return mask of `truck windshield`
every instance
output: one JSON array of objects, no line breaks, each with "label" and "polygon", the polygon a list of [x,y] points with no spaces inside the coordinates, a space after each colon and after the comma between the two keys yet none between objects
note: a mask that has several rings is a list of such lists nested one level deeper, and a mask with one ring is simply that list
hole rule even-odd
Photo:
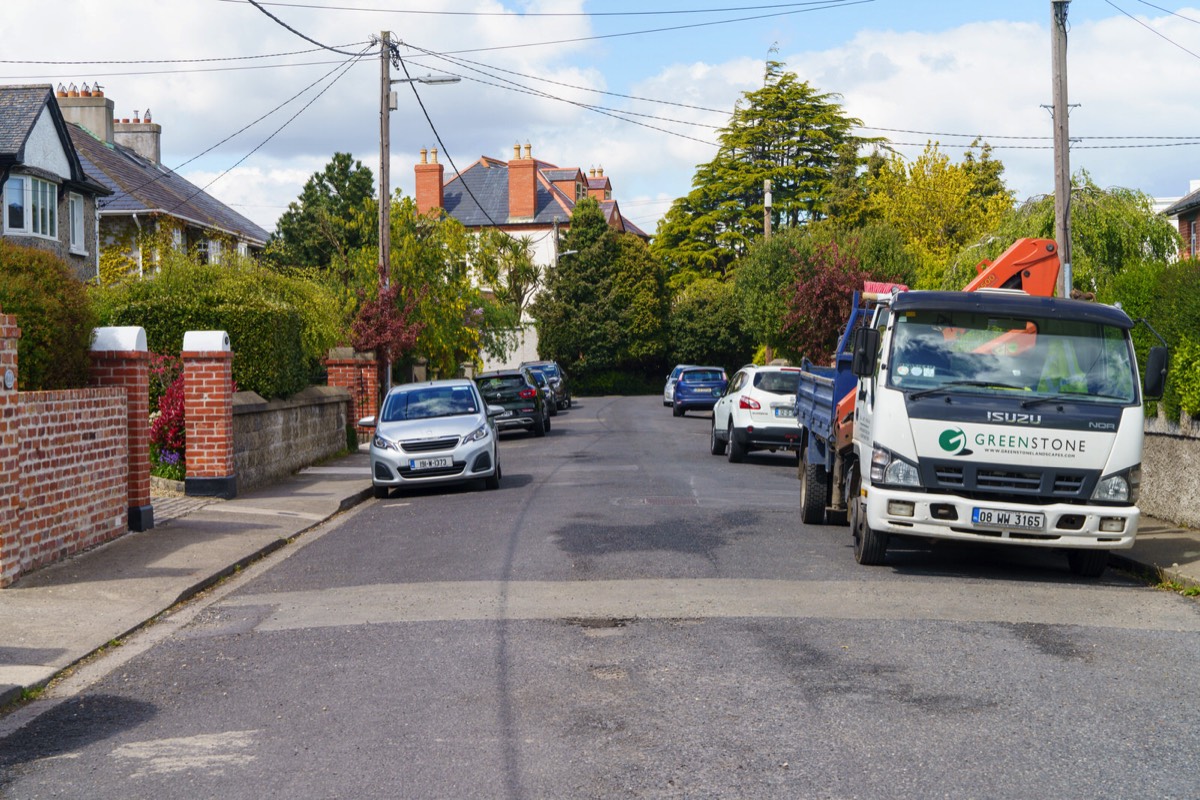
[{"label": "truck windshield", "polygon": [[1054,318],[1000,318],[984,313],[933,311],[898,312],[888,365],[888,386],[921,394],[945,391],[1018,395],[1025,405],[1059,397],[1123,405],[1136,401],[1136,372],[1127,332],[1116,326]]}]

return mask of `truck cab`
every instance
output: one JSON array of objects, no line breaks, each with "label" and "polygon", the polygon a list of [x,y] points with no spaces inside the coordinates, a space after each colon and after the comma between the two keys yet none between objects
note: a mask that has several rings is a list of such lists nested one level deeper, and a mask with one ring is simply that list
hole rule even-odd
[{"label": "truck cab", "polygon": [[1132,547],[1138,526],[1144,396],[1161,394],[1166,349],[1153,347],[1145,386],[1141,386],[1130,332],[1134,324],[1121,309],[1094,303],[1030,295],[1010,289],[969,292],[904,291],[879,304],[871,324],[857,330],[852,347],[857,378],[852,454],[845,479],[846,497],[857,559],[864,564],[883,563],[890,536],[906,536],[1065,548],[1073,572],[1096,576],[1104,569],[1109,550]]}]

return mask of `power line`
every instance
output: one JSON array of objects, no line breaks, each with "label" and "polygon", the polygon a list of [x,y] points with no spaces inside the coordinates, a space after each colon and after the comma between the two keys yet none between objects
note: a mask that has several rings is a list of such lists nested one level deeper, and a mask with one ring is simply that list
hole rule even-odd
[{"label": "power line", "polygon": [[[174,173],[231,140],[289,104],[339,70],[344,68],[343,73],[353,66],[356,59],[347,62],[339,62],[339,67],[329,71],[324,75],[272,109],[228,136],[189,159],[174,167],[170,172]],[[127,195],[139,191],[166,177],[168,173],[162,173],[153,179],[128,190],[123,190]],[[319,93],[295,115],[290,119],[294,119],[330,87],[327,87]],[[290,120],[255,149],[256,150],[272,138],[292,120]],[[246,159],[244,158],[221,174],[218,179]],[[109,200],[100,202],[101,207],[113,201]],[[330,86],[343,76],[339,75],[331,82]],[[182,202],[187,202],[198,193],[191,195]],[[178,208],[178,204],[171,209]]]},{"label": "power line", "polygon": [[814,4],[813,6],[797,10],[680,25],[575,38],[477,48],[469,48],[444,52],[443,55],[455,55],[465,53],[485,52],[562,44],[573,44],[648,34],[670,32],[794,15],[836,8],[842,8],[876,2],[874,0],[822,0],[823,4]]},{"label": "power line", "polygon": [[[345,63],[341,60],[325,60],[323,61],[297,62],[281,64],[270,64],[230,67],[216,67],[192,69],[162,70],[146,70],[115,72],[87,72],[87,78],[111,77],[190,74],[275,69],[287,69],[308,66],[320,66]],[[81,76],[77,73],[53,75],[43,73],[35,75],[7,76],[0,76],[0,80],[73,80]]]},{"label": "power line", "polygon": [[[320,51],[328,48],[323,47],[277,53],[242,56],[194,58],[186,59],[144,59],[122,60],[77,60],[73,61],[55,60],[26,60],[0,59],[0,63],[34,65],[67,66],[141,64],[179,64],[236,61],[276,58],[307,54]],[[363,44],[365,42],[352,42],[342,46],[351,46]]]},{"label": "power line", "polygon": [[1200,24],[1200,20],[1185,16],[1177,12],[1166,9],[1149,2],[1146,0],[1137,0],[1142,3],[1142,4],[1176,17],[1196,24]]},{"label": "power line", "polygon": [[1109,5],[1135,22],[1182,51],[1196,58],[1200,59],[1200,55],[1181,45],[1155,29],[1138,19],[1133,15],[1119,7],[1109,0],[1103,0]]},{"label": "power line", "polygon": [[[817,5],[832,2],[844,2],[844,0],[810,0],[799,2],[752,6],[739,6],[723,8],[620,12],[608,11],[586,12],[524,12],[516,14],[510,12],[462,11],[380,8],[292,2],[269,2],[265,1],[261,5],[319,10],[440,16],[497,17],[566,17],[570,18],[593,17],[657,16],[735,12]],[[241,3],[245,0],[219,0],[230,3]]]},{"label": "power line", "polygon": [[291,26],[267,10],[256,0],[245,0],[282,27],[303,39],[311,43],[316,45],[320,48],[351,57],[357,59],[361,57],[360,55],[326,45],[310,37]]}]

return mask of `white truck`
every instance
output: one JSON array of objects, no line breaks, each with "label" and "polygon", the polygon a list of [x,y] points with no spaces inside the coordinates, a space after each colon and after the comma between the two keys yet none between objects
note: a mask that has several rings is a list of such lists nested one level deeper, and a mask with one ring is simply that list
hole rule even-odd
[{"label": "white truck", "polygon": [[1014,289],[983,289],[967,292],[899,291],[856,305],[833,367],[804,366],[797,396],[797,421],[803,430],[800,466],[802,520],[810,524],[836,519],[849,521],[859,564],[882,565],[894,536],[1064,548],[1073,573],[1094,577],[1104,571],[1110,550],[1132,547],[1139,524],[1138,498],[1144,425],[1143,399],[1160,396],[1166,376],[1166,346],[1150,348],[1144,384],[1140,380],[1130,333],[1135,323],[1119,308],[1091,302],[1032,295]]}]

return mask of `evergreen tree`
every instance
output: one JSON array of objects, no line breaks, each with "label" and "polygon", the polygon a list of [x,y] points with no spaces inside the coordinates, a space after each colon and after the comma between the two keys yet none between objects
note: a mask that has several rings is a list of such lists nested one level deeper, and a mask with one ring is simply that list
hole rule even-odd
[{"label": "evergreen tree", "polygon": [[340,273],[354,251],[376,244],[378,239],[376,218],[377,206],[374,200],[374,180],[372,171],[346,153],[336,153],[322,171],[313,174],[306,183],[299,198],[291,203],[280,218],[267,250],[269,260],[278,267],[313,267],[326,270],[332,267]]},{"label": "evergreen tree", "polygon": [[715,158],[697,168],[691,193],[675,202],[661,223],[652,248],[673,276],[725,275],[733,263],[747,252],[751,242],[763,232],[764,180],[772,180],[774,227],[792,227],[824,217],[828,210],[827,196],[838,172],[855,171],[860,163],[858,148],[865,141],[850,132],[861,121],[845,116],[836,95],[820,92],[775,61],[767,61],[763,88],[745,94],[735,109],[729,124],[719,133],[720,149]]}]

